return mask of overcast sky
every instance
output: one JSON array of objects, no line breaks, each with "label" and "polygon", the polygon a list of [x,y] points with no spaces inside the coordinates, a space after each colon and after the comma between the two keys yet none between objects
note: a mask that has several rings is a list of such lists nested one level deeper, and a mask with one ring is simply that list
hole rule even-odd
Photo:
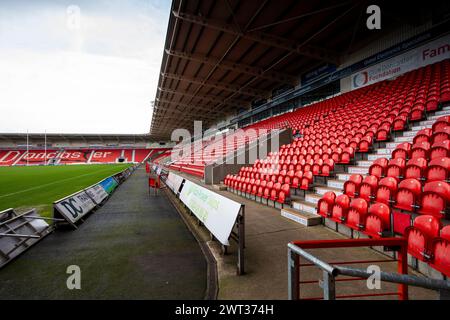
[{"label": "overcast sky", "polygon": [[151,115],[150,102],[155,96],[170,9],[170,0],[29,0],[0,0],[0,132],[46,132],[69,133],[147,133],[150,127]]}]

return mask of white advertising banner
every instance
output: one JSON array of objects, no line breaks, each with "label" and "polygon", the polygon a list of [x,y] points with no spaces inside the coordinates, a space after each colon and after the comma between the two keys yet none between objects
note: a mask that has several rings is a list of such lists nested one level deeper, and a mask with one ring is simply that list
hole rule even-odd
[{"label": "white advertising banner", "polygon": [[450,34],[443,37],[411,50],[373,66],[367,68],[361,71],[356,73],[351,76],[352,89],[354,89],[362,87],[400,75],[418,68],[450,58]]},{"label": "white advertising banner", "polygon": [[183,181],[183,179],[182,177],[171,172],[169,172],[166,182],[167,185],[175,194],[178,193],[178,192]]},{"label": "white advertising banner", "polygon": [[180,199],[196,216],[221,243],[225,245],[229,245],[228,239],[232,230],[241,206],[241,204],[231,200],[196,184],[188,180],[186,180],[180,195]]},{"label": "white advertising banner", "polygon": [[88,195],[94,200],[96,204],[100,204],[104,199],[108,197],[108,193],[105,190],[101,185],[95,185],[85,190]]},{"label": "white advertising banner", "polygon": [[56,209],[67,219],[71,222],[74,223],[94,208],[96,205],[92,199],[83,191],[67,198],[55,204]]}]

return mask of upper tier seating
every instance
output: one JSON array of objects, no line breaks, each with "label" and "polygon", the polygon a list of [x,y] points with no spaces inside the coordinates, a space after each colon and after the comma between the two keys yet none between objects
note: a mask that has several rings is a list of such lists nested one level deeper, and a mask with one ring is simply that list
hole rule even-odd
[{"label": "upper tier seating", "polygon": [[244,130],[231,133],[225,136],[222,135],[211,138],[207,141],[196,141],[188,144],[184,143],[177,145],[174,149],[174,154],[177,158],[169,165],[170,169],[180,171],[203,178],[205,165],[206,166],[224,158],[224,157],[249,143],[253,142],[262,135],[267,133],[267,130],[260,130],[259,126],[248,126]]},{"label": "upper tier seating", "polygon": [[[404,234],[407,227],[411,226],[414,215],[431,216],[441,221],[448,216],[448,205],[450,201],[448,189],[448,175],[450,142],[448,138],[450,123],[447,116],[440,117],[432,127],[434,121],[424,121],[430,112],[435,112],[442,104],[450,101],[449,77],[450,73],[450,59],[406,73],[394,79],[356,90],[253,124],[265,129],[282,128],[293,128],[295,140],[289,144],[281,146],[279,152],[271,152],[266,159],[258,159],[250,166],[244,167],[236,174],[229,174],[223,182],[228,188],[248,197],[252,195],[266,199],[276,198],[276,194],[280,192],[279,184],[290,184],[291,194],[297,194],[297,190],[313,191],[323,195],[316,205],[318,214],[373,237],[390,235],[394,232]],[[318,191],[314,183],[322,176],[336,176],[335,168],[358,162],[363,158],[362,154],[376,152],[384,155],[366,167],[349,167],[347,181],[342,185],[343,193],[334,192]],[[382,142],[389,144],[400,132],[410,128],[416,121],[421,127],[416,137],[395,138],[395,152],[389,148],[377,150]],[[289,206],[289,198],[283,202]]]}]

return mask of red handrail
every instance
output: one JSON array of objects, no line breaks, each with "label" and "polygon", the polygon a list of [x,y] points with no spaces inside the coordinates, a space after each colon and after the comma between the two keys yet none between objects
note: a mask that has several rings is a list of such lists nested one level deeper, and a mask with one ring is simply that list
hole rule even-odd
[{"label": "red handrail", "polygon": [[[383,246],[391,248],[392,251],[398,251],[397,260],[371,260],[349,261],[330,262],[325,264],[334,265],[379,262],[393,262],[397,261],[397,270],[399,274],[408,274],[407,253],[407,242],[405,238],[386,238],[370,239],[343,239],[321,240],[297,241],[293,241],[290,243],[302,249],[314,249],[337,248],[372,247],[370,246]],[[400,300],[408,300],[408,285],[399,283],[398,286],[398,291],[394,293],[388,293],[345,295],[336,296],[336,298],[346,298],[369,297],[394,295],[398,296]],[[294,260],[297,272],[297,278],[298,284],[295,296],[300,300],[300,284],[317,283],[317,281],[300,281],[300,267],[306,267],[315,266],[318,264],[312,263],[308,263],[300,264],[298,254]],[[315,297],[309,299],[323,299],[320,297]],[[350,279],[341,279],[348,282]]]}]

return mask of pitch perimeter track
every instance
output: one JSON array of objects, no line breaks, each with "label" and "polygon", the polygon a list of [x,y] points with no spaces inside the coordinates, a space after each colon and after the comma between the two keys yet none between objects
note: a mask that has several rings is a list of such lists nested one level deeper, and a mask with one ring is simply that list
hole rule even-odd
[{"label": "pitch perimeter track", "polygon": [[[162,192],[159,196],[148,197],[147,180],[144,169],[140,168],[117,190],[105,205],[92,215],[76,230],[58,230],[4,268],[0,270],[0,299],[204,299],[206,287],[206,261],[195,239],[186,227],[176,211]],[[68,290],[66,285],[67,277],[66,269],[70,265],[78,265],[81,269],[81,290]]]}]

